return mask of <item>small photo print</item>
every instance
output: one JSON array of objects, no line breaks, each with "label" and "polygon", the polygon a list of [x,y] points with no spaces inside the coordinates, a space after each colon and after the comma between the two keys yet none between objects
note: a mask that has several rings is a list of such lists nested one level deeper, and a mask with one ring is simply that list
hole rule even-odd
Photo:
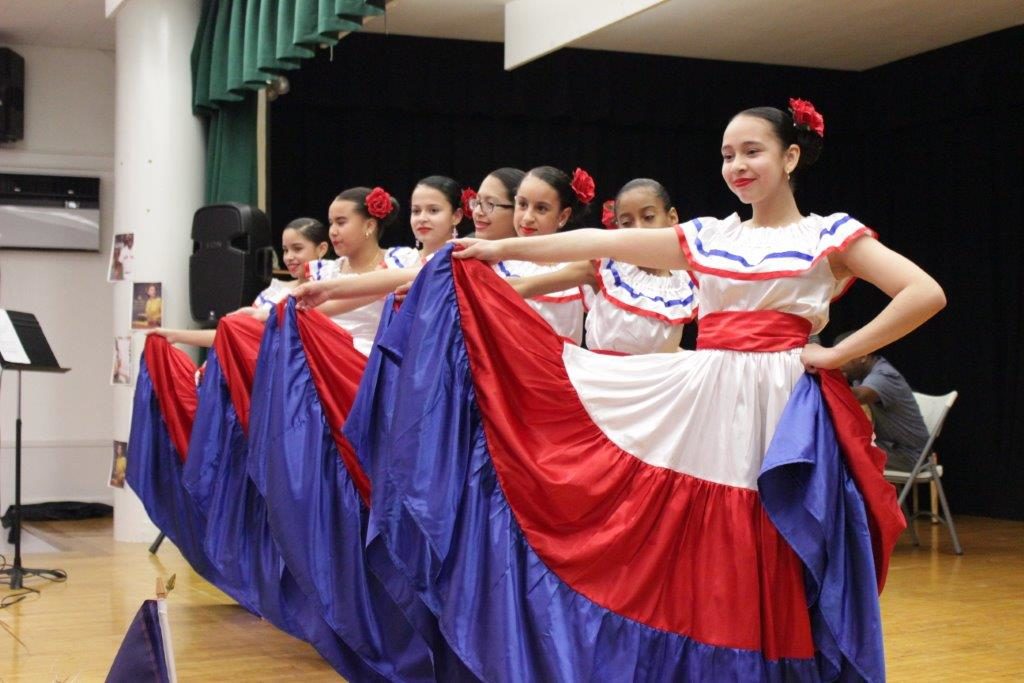
[{"label": "small photo print", "polygon": [[113,365],[111,381],[111,385],[130,385],[132,380],[131,375],[131,336],[114,336],[114,348]]},{"label": "small photo print", "polygon": [[162,284],[158,282],[152,283],[139,282],[133,284],[132,311],[132,329],[149,329],[163,326],[162,315],[163,304],[162,299]]},{"label": "small photo print", "polygon": [[108,486],[115,488],[124,488],[127,462],[127,443],[114,440],[113,447],[111,471]]},{"label": "small photo print", "polygon": [[114,234],[108,276],[108,282],[127,281],[133,280],[134,244],[134,233]]}]

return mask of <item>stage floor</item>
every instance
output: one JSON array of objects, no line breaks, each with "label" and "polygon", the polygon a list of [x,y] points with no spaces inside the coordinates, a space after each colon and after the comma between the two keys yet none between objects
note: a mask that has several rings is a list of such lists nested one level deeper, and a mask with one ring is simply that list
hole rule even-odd
[{"label": "stage floor", "polygon": [[[0,612],[0,681],[103,681],[129,621],[143,600],[152,596],[155,576],[177,574],[176,587],[168,599],[178,674],[181,681],[338,680],[312,649],[246,612],[189,569],[173,544],[166,542],[156,557],[148,554],[146,544],[114,543],[110,520],[32,524],[28,529],[37,541],[55,548],[55,552],[29,552],[25,558],[25,566],[66,569],[69,577],[67,583],[28,582],[40,592]],[[963,516],[956,520],[966,555],[954,556],[944,527],[917,522],[923,546],[915,549],[906,533],[897,545],[882,601],[889,679],[893,681],[1016,681],[1024,678],[1024,523]],[[0,588],[0,597],[11,596],[11,591]]]}]

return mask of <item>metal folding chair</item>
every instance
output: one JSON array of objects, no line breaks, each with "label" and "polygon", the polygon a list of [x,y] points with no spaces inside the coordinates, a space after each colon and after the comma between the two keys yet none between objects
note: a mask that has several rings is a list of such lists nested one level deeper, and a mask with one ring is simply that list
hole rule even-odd
[{"label": "metal folding chair", "polygon": [[934,486],[940,503],[942,516],[938,518],[949,530],[955,553],[959,555],[964,553],[958,537],[941,480],[944,468],[938,463],[933,451],[933,447],[948,413],[958,396],[957,390],[944,395],[936,396],[913,392],[930,436],[912,469],[908,472],[886,469],[884,473],[886,480],[900,487],[898,501],[905,514],[915,546],[920,544],[914,523],[915,519],[922,516],[932,517],[932,513],[919,511],[915,505],[913,511],[908,507],[907,497],[917,484],[930,484]]}]

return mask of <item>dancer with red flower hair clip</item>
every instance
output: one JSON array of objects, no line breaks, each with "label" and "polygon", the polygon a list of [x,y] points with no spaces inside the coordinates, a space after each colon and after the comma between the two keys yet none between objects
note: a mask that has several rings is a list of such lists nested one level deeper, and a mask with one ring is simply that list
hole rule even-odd
[{"label": "dancer with red flower hair clip", "polygon": [[[406,254],[395,254],[393,250],[387,252],[379,246],[384,233],[394,224],[399,212],[399,202],[383,188],[354,187],[341,192],[331,203],[328,210],[330,240],[338,257],[335,262],[315,261],[306,276],[307,284],[300,286],[297,291],[310,283],[327,280],[351,280],[360,275],[386,269],[404,268],[417,264],[420,255],[415,250],[406,248]],[[369,353],[382,313],[384,293],[370,295],[325,303],[319,310],[352,335],[356,348],[365,355]]]},{"label": "dancer with red flower hair clip", "polygon": [[[576,168],[572,177],[558,169],[550,166],[541,166],[529,170],[516,191],[513,224],[518,237],[542,236],[582,226],[590,205],[596,195],[594,180],[584,169]],[[579,345],[583,339],[585,306],[583,289],[578,285],[570,285],[563,289],[529,296],[527,302],[551,327],[558,335]],[[567,263],[510,259],[497,261],[492,267],[502,278],[512,281],[555,273],[566,267]]]},{"label": "dancer with red flower hair clip", "polygon": [[[885,667],[878,593],[884,585],[890,554],[904,523],[893,489],[881,475],[886,455],[871,443],[871,428],[836,367],[911,333],[946,304],[941,286],[915,264],[879,243],[874,232],[847,214],[804,215],[794,197],[792,178],[812,164],[821,152],[824,122],[796,103],[792,112],[766,107],[744,110],[730,120],[721,139],[722,178],[752,215],[700,218],[672,227],[632,231],[595,229],[495,241],[461,240],[426,265],[402,309],[406,325],[389,329],[388,348],[402,363],[393,371],[403,390],[386,412],[390,425],[378,448],[368,442],[375,412],[352,410],[344,430],[366,448],[365,458],[385,458],[388,486],[379,502],[389,553],[436,616],[447,640],[473,673],[488,681],[563,680],[885,680]],[[655,269],[686,269],[699,276],[699,350],[621,357],[591,353],[559,340],[481,263],[517,259],[548,263],[610,258]],[[872,321],[831,349],[807,341],[828,322],[829,305],[856,277],[869,281],[893,299]],[[517,214],[533,207],[527,176],[519,190]],[[569,219],[553,197],[547,212]],[[517,221],[519,232],[537,223]]]},{"label": "dancer with red flower hair clip", "polygon": [[601,223],[605,229],[613,230],[619,228],[615,213],[615,199],[608,199],[602,205]]}]

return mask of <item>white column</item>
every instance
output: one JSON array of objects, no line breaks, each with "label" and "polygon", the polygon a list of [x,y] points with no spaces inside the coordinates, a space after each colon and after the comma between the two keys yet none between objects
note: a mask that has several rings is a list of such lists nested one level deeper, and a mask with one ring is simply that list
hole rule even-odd
[{"label": "white column", "polygon": [[[134,232],[134,278],[135,282],[162,282],[164,326],[191,327],[188,302],[188,258],[191,252],[190,230],[193,212],[203,204],[205,147],[201,121],[192,115],[190,55],[200,14],[201,0],[122,0],[116,5],[115,233]],[[119,541],[150,541],[158,534],[137,497],[127,488],[114,491],[114,538]],[[134,386],[116,388],[113,420],[116,439],[128,441]],[[114,331],[117,336],[130,333],[132,285],[126,282],[114,285]],[[133,381],[137,376],[138,361],[145,339],[144,333],[133,332]]]}]

